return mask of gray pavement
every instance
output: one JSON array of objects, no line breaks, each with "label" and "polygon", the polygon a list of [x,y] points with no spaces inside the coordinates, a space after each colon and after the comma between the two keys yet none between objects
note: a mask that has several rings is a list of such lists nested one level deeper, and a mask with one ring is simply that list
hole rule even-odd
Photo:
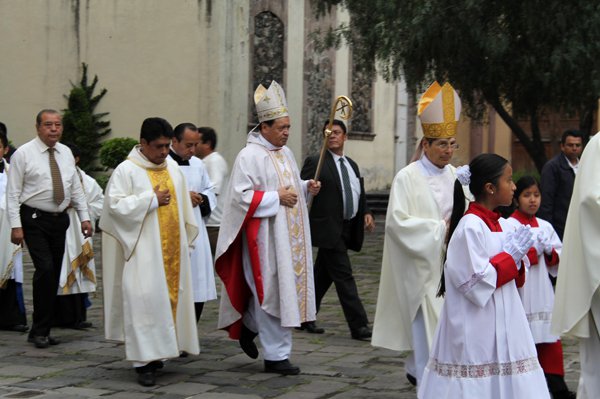
[{"label": "gray pavement", "polygon": [[[262,360],[253,360],[245,356],[236,342],[229,340],[223,331],[216,330],[218,301],[207,302],[199,328],[201,355],[171,360],[158,374],[157,386],[148,388],[138,385],[131,364],[123,360],[125,350],[121,344],[106,341],[103,336],[101,286],[99,291],[92,295],[93,304],[88,313],[88,318],[95,326],[85,331],[62,329],[53,329],[53,335],[61,339],[62,344],[45,349],[37,349],[26,342],[26,334],[0,331],[0,398],[113,398],[136,399],[156,397],[167,399],[189,398],[202,399],[247,399],[270,398],[284,399],[351,398],[416,398],[416,391],[405,379],[404,360],[406,354],[373,347],[367,342],[352,340],[333,286],[325,297],[319,317],[319,325],[326,329],[326,334],[316,335],[295,331],[292,361],[302,368],[300,376],[280,376],[262,373]],[[354,270],[364,304],[371,320],[375,313],[383,239],[383,218],[378,216],[376,233],[368,235],[363,251],[352,256]],[[563,342],[568,385],[574,390],[580,375],[577,342],[566,338]],[[26,260],[25,292],[29,323],[31,319],[31,262]],[[99,246],[100,237],[96,235],[97,264],[101,265]]]}]

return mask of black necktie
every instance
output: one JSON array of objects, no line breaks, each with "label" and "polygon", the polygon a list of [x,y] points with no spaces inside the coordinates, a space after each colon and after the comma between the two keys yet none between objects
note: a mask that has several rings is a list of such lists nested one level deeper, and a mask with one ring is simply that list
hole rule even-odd
[{"label": "black necktie", "polygon": [[349,220],[352,218],[354,205],[353,200],[352,190],[349,177],[348,171],[346,167],[344,162],[344,158],[339,158],[342,177],[343,188],[345,200],[344,219]]}]

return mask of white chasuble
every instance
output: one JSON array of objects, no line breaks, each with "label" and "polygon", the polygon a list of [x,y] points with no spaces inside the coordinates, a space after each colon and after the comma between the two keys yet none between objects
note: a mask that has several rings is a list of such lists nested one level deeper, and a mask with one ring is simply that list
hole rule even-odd
[{"label": "white chasuble", "polygon": [[[432,342],[443,300],[436,295],[441,275],[441,270],[444,253],[444,243],[446,232],[446,224],[444,212],[440,209],[439,202],[452,202],[452,192],[446,194],[446,200],[442,201],[441,193],[435,194],[422,170],[419,162],[414,162],[399,171],[395,177],[391,189],[386,219],[382,266],[376,312],[373,329],[372,345],[399,351],[414,350],[411,327],[419,308],[422,309],[429,347]],[[454,167],[447,165],[448,173],[454,177]],[[443,181],[449,180],[443,176]]]},{"label": "white chasuble", "polygon": [[[227,254],[234,250],[236,240],[245,228],[244,223],[255,193],[264,193],[261,203],[278,202],[277,191],[280,187],[290,186],[298,195],[298,202],[292,209],[281,205],[275,208],[273,214],[261,215],[258,211],[253,217],[259,221],[256,243],[260,269],[258,286],[262,285],[263,294],[261,308],[269,314],[280,319],[283,327],[299,326],[301,322],[315,320],[316,311],[315,304],[311,241],[306,202],[306,182],[302,181],[292,152],[287,147],[277,148],[269,148],[269,144],[256,132],[251,132],[248,136],[247,146],[240,151],[234,164],[223,202],[223,216],[216,251],[217,271],[223,280],[224,273],[231,276],[232,272],[243,279],[243,273],[236,273],[242,270],[242,262],[223,262]],[[219,328],[227,328],[241,320],[243,309],[235,307],[235,303],[244,303],[242,298],[230,297],[229,293],[237,296],[238,292],[228,292],[226,283],[222,289],[219,319]]]},{"label": "white chasuble", "polygon": [[[130,153],[128,158],[115,169],[107,186],[103,212],[100,223],[103,233],[103,278],[106,339],[125,341],[126,357],[129,361],[143,362],[178,357],[181,350],[198,355],[199,346],[194,312],[189,250],[198,233],[184,176],[175,162],[169,159],[159,165],[153,164],[144,157],[137,145]],[[150,173],[158,173],[154,178],[161,183],[161,190],[170,187],[172,205],[164,206],[167,215],[160,216]],[[169,239],[160,229],[165,229],[165,218],[170,218],[180,238]],[[173,276],[174,270],[178,270],[177,275]]]}]

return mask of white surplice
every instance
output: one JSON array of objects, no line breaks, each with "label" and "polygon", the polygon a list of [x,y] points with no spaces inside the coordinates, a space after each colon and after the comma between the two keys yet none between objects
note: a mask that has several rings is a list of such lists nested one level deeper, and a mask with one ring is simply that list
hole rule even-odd
[{"label": "white surplice", "polygon": [[504,220],[500,218],[501,232],[492,232],[480,217],[468,213],[460,221],[449,243],[445,268],[445,300],[436,331],[429,362],[419,386],[418,397],[422,399],[470,399],[475,398],[498,399],[546,399],[550,397],[543,372],[539,364],[535,346],[514,279],[496,289],[497,272],[489,260],[501,252],[506,233],[513,228]]},{"label": "white surplice", "polygon": [[[223,202],[223,216],[216,250],[217,270],[220,274],[219,258],[228,251],[242,230],[244,221],[256,192],[265,192],[261,204],[266,212],[260,213],[260,209],[254,214],[254,218],[260,218],[257,240],[261,280],[264,297],[260,307],[263,311],[280,320],[281,327],[295,327],[306,321],[314,321],[316,316],[312,254],[308,213],[306,205],[307,182],[301,180],[296,161],[288,147],[274,148],[257,132],[251,132],[248,136],[247,145],[237,156]],[[224,284],[222,291],[218,327],[225,328],[240,320],[243,315],[235,309]],[[298,195],[298,203],[292,208],[279,206],[277,189],[290,185]],[[226,267],[242,270],[242,263]],[[249,257],[244,250],[244,258]]]},{"label": "white surplice", "polygon": [[581,377],[577,398],[589,399],[598,397],[600,390],[600,361],[600,337],[598,333],[600,329],[600,246],[596,240],[600,235],[600,180],[598,176],[600,169],[600,134],[597,133],[588,143],[581,157],[565,226],[562,255],[560,260],[556,291],[556,297],[552,323],[552,333],[580,337]]},{"label": "white surplice", "polygon": [[0,287],[3,286],[6,280],[13,279],[18,283],[23,283],[22,246],[14,245],[11,241],[11,230],[8,214],[6,211],[6,193],[7,175],[9,168],[9,164],[4,160],[5,169],[3,173],[0,173]]},{"label": "white surplice", "polygon": [[[198,355],[199,347],[194,311],[189,249],[198,231],[185,178],[175,161],[168,159],[161,165],[155,165],[146,159],[136,146],[130,153],[128,158],[115,169],[107,186],[100,227],[104,232],[102,254],[105,321],[105,334],[107,339],[125,341],[126,357],[129,361],[142,362],[178,357],[181,351]],[[180,265],[179,288],[175,323],[172,313],[164,267],[156,196],[146,169],[166,168],[174,185],[179,217],[180,245]]]},{"label": "white surplice", "polygon": [[219,226],[221,222],[223,210],[222,202],[223,200],[223,195],[228,184],[229,169],[226,161],[221,154],[215,151],[203,158],[204,163],[210,179],[214,186],[214,192],[217,198],[217,206],[213,209],[206,222],[206,226]]},{"label": "white surplice", "polygon": [[[554,305],[554,290],[548,274],[557,277],[558,265],[547,267],[546,260],[542,248],[536,248],[538,257],[538,264],[532,266],[528,269],[525,284],[519,290],[525,311],[535,343],[553,343],[559,340],[559,336],[551,333],[550,329],[551,325],[552,313]],[[550,238],[550,244],[559,256],[562,248],[562,243],[551,224],[543,219],[536,218],[540,227],[531,227],[535,244],[539,234]],[[509,217],[506,221],[516,228],[522,223],[513,217]]]},{"label": "white surplice", "polygon": [[[92,237],[85,238],[81,231],[81,222],[77,213],[74,208],[68,208],[67,211],[70,221],[69,227],[66,232],[65,250],[62,263],[58,291],[58,295],[64,295],[95,292],[96,288],[96,271],[94,258]],[[95,180],[77,167],[78,172],[80,177],[88,206],[88,211],[92,227],[93,229],[102,212],[104,197],[101,188]]]},{"label": "white surplice", "polygon": [[[215,282],[213,262],[209,240],[204,219],[201,214],[200,207],[196,206],[193,210],[198,228],[198,237],[194,243],[194,247],[191,253],[192,281],[194,293],[194,302],[206,302],[217,298]],[[192,157],[189,161],[190,166],[184,165],[179,165],[186,179],[188,190],[203,194],[207,196],[211,210],[214,210],[217,205],[217,200],[213,189],[213,185],[210,180],[204,164],[202,160],[196,157]]]}]

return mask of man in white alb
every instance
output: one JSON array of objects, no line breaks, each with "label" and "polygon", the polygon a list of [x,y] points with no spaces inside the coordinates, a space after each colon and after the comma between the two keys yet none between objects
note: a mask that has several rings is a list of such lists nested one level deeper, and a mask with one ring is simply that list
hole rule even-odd
[{"label": "man in white alb", "polygon": [[442,87],[435,81],[419,100],[418,113],[423,129],[424,136],[420,144],[423,154],[419,159],[400,170],[395,177],[391,188],[386,220],[385,237],[379,291],[372,338],[372,345],[400,351],[410,351],[405,365],[409,382],[417,384],[428,361],[429,353],[443,300],[436,295],[440,279],[445,247],[445,238],[452,209],[455,177],[454,167],[449,164],[457,146],[455,138],[457,123],[460,117],[461,103],[457,94],[448,82]]}]

